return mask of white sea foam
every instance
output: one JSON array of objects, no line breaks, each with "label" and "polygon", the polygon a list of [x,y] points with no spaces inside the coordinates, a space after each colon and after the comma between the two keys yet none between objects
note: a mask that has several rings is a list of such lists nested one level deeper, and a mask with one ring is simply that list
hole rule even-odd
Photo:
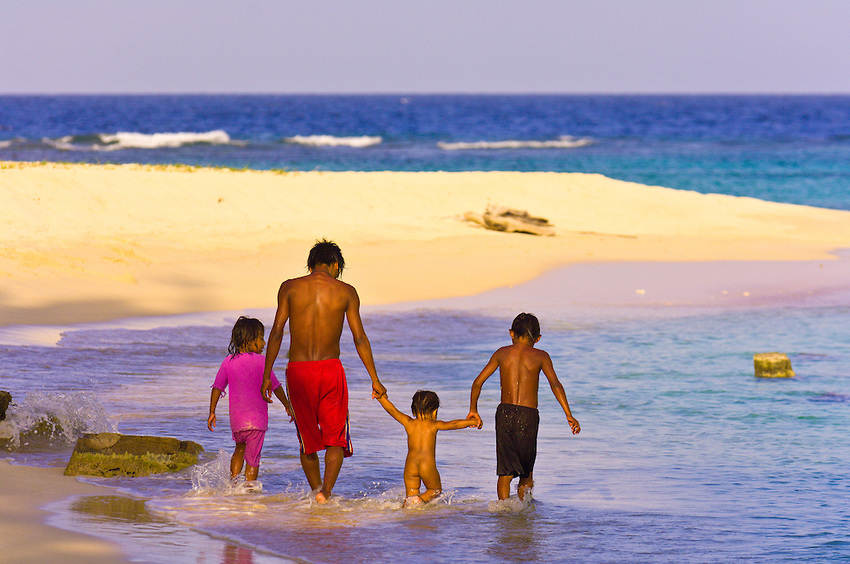
[{"label": "white sea foam", "polygon": [[6,140],[8,141],[0,141],[0,149],[8,148],[12,145],[12,141],[10,140]]},{"label": "white sea foam", "polygon": [[381,136],[338,137],[329,135],[313,135],[305,136],[297,135],[292,137],[286,138],[286,141],[291,143],[312,146],[345,146],[357,148],[361,148],[379,144],[383,141]]},{"label": "white sea foam", "polygon": [[206,132],[184,132],[147,134],[132,132],[119,132],[113,135],[105,134],[99,135],[101,141],[107,145],[106,149],[112,150],[130,148],[152,149],[161,148],[174,148],[186,145],[202,143],[211,144],[227,144],[231,142],[229,135],[224,130],[215,130]]},{"label": "white sea foam", "polygon": [[225,145],[240,145],[245,143],[232,141],[227,133],[223,129],[205,132],[177,132],[148,134],[135,132],[118,132],[114,134],[100,134],[89,136],[65,136],[57,139],[43,138],[42,142],[59,150],[76,151],[113,151],[125,149],[144,149],[177,148],[187,145],[198,144]]},{"label": "white sea foam", "polygon": [[12,404],[7,413],[7,418],[0,423],[0,439],[8,440],[13,448],[30,445],[71,444],[84,433],[116,432],[117,428],[115,423],[109,419],[103,406],[94,394],[87,392],[61,393],[40,393],[27,393],[22,402]]},{"label": "white sea foam", "polygon": [[594,143],[590,138],[574,138],[570,136],[562,136],[554,140],[515,140],[493,141],[463,142],[438,142],[437,146],[444,150],[468,150],[479,149],[489,150],[493,149],[497,150],[506,149],[523,149],[527,148],[536,149],[569,149],[583,147]]}]

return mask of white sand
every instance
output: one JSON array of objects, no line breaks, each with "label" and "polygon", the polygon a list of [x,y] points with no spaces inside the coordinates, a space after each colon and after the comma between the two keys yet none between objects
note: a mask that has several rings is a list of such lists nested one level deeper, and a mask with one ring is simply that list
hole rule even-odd
[{"label": "white sand", "polygon": [[[601,261],[831,260],[832,249],[850,247],[850,213],[638,185],[587,174],[485,172],[455,173],[287,173],[159,167],[0,163],[0,327],[18,324],[57,325],[139,316],[274,307],[277,287],[284,279],[304,273],[307,252],[317,238],[328,237],[340,243],[348,264],[343,278],[357,287],[364,305],[465,296],[524,282],[562,265]],[[11,561],[92,562],[120,561],[122,557],[111,544],[40,524],[46,515],[36,508],[71,495],[100,491],[50,469],[29,469],[0,462],[0,554]],[[483,212],[488,203],[522,209],[555,223],[557,236],[543,237],[487,231],[461,219],[464,212]]]},{"label": "white sand", "polygon": [[46,469],[12,465],[5,461],[0,461],[0,562],[27,563],[74,564],[82,562],[93,564],[128,561],[118,546],[106,541],[78,533],[55,528],[42,524],[50,514],[40,508],[51,502],[77,495],[98,495],[111,494],[113,490],[83,483],[62,474],[63,469],[55,468]]},{"label": "white sand", "polygon": [[[827,260],[831,249],[850,246],[850,213],[639,185],[586,174],[487,172],[454,173],[350,172],[281,173],[159,167],[0,163],[0,186],[5,204],[0,208],[0,325],[27,324],[55,325],[137,316],[274,307],[277,287],[284,279],[304,273],[307,252],[317,238],[328,237],[339,243],[349,264],[343,278],[356,286],[365,305],[469,295],[531,279],[558,266],[583,261]],[[556,224],[557,237],[544,237],[488,231],[462,219],[464,211],[483,212],[488,203],[527,210]]]}]

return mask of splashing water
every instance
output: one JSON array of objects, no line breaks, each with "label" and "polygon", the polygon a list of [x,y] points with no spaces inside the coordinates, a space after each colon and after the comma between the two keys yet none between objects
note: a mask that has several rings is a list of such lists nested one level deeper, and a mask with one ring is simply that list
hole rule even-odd
[{"label": "splashing water", "polygon": [[7,419],[0,423],[0,446],[9,450],[17,450],[23,448],[40,448],[72,444],[85,433],[117,432],[117,426],[108,416],[103,406],[93,393],[85,392],[64,393],[60,392],[50,393],[28,393],[20,404],[12,404],[7,414]]}]

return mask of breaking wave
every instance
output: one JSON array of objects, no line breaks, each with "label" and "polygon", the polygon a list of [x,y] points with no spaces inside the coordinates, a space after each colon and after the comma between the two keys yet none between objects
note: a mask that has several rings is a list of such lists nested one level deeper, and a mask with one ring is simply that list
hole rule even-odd
[{"label": "breaking wave", "polygon": [[73,393],[28,393],[20,404],[12,403],[6,414],[6,419],[0,422],[0,447],[13,450],[23,447],[44,447],[74,443],[79,437],[86,433],[117,432],[116,424],[109,419],[102,404],[98,400],[94,394],[87,392],[75,392]]},{"label": "breaking wave", "polygon": [[284,139],[290,143],[312,146],[346,146],[356,148],[361,148],[376,145],[382,143],[382,137],[376,136],[339,137],[328,135],[311,135],[305,136],[298,135]]},{"label": "breaking wave", "polygon": [[554,140],[515,140],[493,141],[463,142],[438,142],[437,146],[444,150],[467,150],[476,149],[480,150],[501,149],[523,149],[527,148],[536,149],[569,149],[583,147],[594,143],[590,138],[574,138],[570,136],[562,136]]},{"label": "breaking wave", "polygon": [[67,136],[56,139],[42,139],[44,143],[57,149],[73,151],[85,150],[104,151],[113,151],[125,149],[145,149],[176,148],[188,145],[203,144],[214,145],[241,144],[233,141],[223,129],[205,132],[189,132],[157,133],[149,134],[134,132],[120,132],[112,134],[78,135]]}]

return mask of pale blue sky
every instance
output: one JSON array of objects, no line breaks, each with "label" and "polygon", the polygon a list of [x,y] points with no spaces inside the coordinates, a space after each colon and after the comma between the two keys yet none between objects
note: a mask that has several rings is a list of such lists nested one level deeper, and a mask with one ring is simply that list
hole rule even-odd
[{"label": "pale blue sky", "polygon": [[4,0],[0,17],[0,93],[744,93],[850,93],[850,0],[424,0],[415,3],[402,0]]}]

